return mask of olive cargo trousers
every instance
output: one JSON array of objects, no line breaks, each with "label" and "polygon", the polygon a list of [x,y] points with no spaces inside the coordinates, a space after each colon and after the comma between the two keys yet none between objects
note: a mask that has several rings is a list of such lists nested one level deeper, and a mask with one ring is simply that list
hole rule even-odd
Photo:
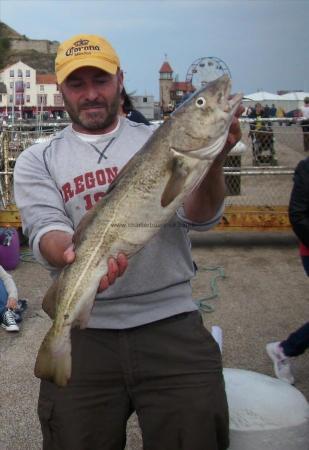
[{"label": "olive cargo trousers", "polygon": [[139,327],[124,330],[76,329],[72,330],[72,378],[66,387],[59,388],[51,382],[41,381],[38,410],[43,436],[43,450],[123,450],[126,444],[126,423],[132,412],[136,411],[141,429],[144,450],[225,450],[228,446],[228,410],[224,386],[220,349],[210,334],[203,326],[200,314],[196,311],[182,314]]}]

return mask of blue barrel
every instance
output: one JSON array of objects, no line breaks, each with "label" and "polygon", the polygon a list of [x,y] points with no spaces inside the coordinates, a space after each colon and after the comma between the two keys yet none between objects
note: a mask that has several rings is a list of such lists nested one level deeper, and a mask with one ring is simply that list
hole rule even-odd
[{"label": "blue barrel", "polygon": [[17,230],[13,228],[0,228],[0,263],[5,270],[11,270],[15,269],[18,264],[20,256],[20,245],[19,236]]}]

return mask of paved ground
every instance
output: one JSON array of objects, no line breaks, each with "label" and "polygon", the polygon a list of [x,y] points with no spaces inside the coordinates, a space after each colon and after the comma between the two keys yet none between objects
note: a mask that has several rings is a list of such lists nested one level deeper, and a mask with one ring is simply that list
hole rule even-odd
[{"label": "paved ground", "polygon": [[[292,233],[281,234],[208,232],[192,235],[194,257],[200,269],[193,286],[195,299],[210,295],[210,285],[215,272],[205,269],[219,266],[224,269],[225,278],[218,280],[218,297],[210,302],[214,307],[214,312],[204,314],[204,321],[207,327],[218,324],[223,330],[223,359],[225,367],[243,368],[260,372],[269,375],[273,375],[271,362],[265,352],[265,343],[282,339],[308,319],[309,307],[308,280],[305,276],[298,256],[296,240]],[[40,308],[42,298],[50,282],[48,274],[37,264],[28,262],[21,262],[13,274],[20,291],[20,296],[29,298],[29,306],[19,334],[12,335],[0,329],[0,369],[1,373],[0,408],[0,450],[39,450],[41,446],[40,430],[36,415],[36,404],[39,384],[33,375],[33,367],[38,347],[49,325],[49,321]],[[309,400],[309,360],[308,353],[293,360],[293,365],[297,387]],[[127,450],[140,450],[142,445],[135,415],[128,425],[128,439]]]}]

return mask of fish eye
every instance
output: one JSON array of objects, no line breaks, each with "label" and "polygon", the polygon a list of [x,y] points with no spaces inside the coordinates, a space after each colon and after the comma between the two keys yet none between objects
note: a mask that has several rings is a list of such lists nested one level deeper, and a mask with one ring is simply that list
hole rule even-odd
[{"label": "fish eye", "polygon": [[199,97],[196,101],[196,106],[199,108],[201,108],[205,106],[206,104],[206,99],[203,97]]}]

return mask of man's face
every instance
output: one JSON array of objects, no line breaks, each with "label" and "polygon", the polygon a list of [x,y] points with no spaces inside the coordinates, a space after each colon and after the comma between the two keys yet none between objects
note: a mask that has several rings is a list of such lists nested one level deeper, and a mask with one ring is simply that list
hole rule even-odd
[{"label": "man's face", "polygon": [[60,86],[60,90],[63,96],[66,109],[73,123],[73,127],[76,131],[88,134],[96,134],[105,133],[111,131],[117,123],[117,119],[120,102],[120,93],[123,87],[123,77],[122,72],[118,71],[116,75],[112,75],[95,67],[84,67],[74,71]]}]

